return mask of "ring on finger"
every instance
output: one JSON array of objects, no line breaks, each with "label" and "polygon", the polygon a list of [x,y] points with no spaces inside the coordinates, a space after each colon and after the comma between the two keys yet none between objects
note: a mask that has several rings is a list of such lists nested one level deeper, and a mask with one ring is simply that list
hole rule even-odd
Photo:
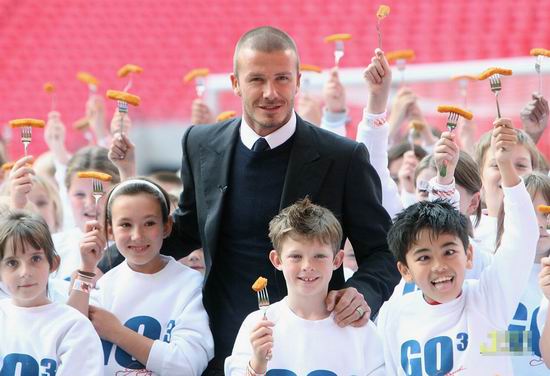
[{"label": "ring on finger", "polygon": [[365,310],[360,306],[355,309],[355,310],[358,314],[359,312],[359,317],[362,318],[364,316],[365,312]]}]

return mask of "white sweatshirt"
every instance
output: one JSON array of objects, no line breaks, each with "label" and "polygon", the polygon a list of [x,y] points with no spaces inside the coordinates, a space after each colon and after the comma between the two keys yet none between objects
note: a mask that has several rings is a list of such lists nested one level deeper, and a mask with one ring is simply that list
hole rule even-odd
[{"label": "white sweatshirt", "polygon": [[146,368],[123,350],[109,342],[103,341],[106,360],[105,375],[111,376],[130,368],[137,369],[145,368],[155,375],[169,376],[174,375],[201,375],[213,355],[213,340],[209,327],[208,316],[202,304],[202,284],[203,278],[201,274],[179,263],[172,258],[163,256],[167,263],[162,270],[154,274],[146,274],[134,272],[125,261],[111,270],[99,279],[97,297],[99,306],[111,312],[126,326],[150,338],[155,340],[148,357]]},{"label": "white sweatshirt", "polygon": [[[378,330],[383,341],[386,367],[388,374],[413,376],[437,374],[478,375],[481,369],[486,375],[512,375],[512,368],[509,355],[502,354],[508,344],[503,338],[528,282],[530,271],[534,261],[538,236],[538,224],[530,196],[522,180],[516,187],[503,187],[505,195],[504,202],[506,213],[502,245],[494,257],[492,264],[484,269],[479,280],[465,280],[461,295],[453,301],[437,305],[430,305],[425,301],[421,291],[412,292],[397,300],[393,304],[382,307],[378,319]],[[493,346],[491,332],[499,334],[496,355]]]},{"label": "white sweatshirt", "polygon": [[541,264],[534,264],[529,277],[529,281],[514,315],[509,327],[511,347],[515,350],[515,355],[511,357],[514,370],[514,375],[527,375],[531,376],[550,375],[550,371],[545,365],[542,359],[539,346],[540,334],[537,323],[537,320],[540,315],[539,307],[541,302],[542,293],[538,285],[538,275],[541,269]]},{"label": "white sweatshirt", "polygon": [[71,274],[80,267],[81,263],[80,253],[79,251],[80,243],[84,236],[84,233],[79,228],[75,227],[74,228],[53,234],[52,233],[52,238],[56,251],[61,259],[60,266],[56,272],[52,273],[52,277],[63,280],[70,281]]},{"label": "white sweatshirt", "polygon": [[[268,310],[267,318],[274,322],[272,358],[268,363],[267,369],[290,375],[308,375],[315,371],[325,374],[346,375],[385,375],[383,356],[380,339],[372,322],[361,328],[356,328],[349,326],[342,328],[338,327],[332,314],[324,320],[305,320],[293,313],[288,306],[287,297],[271,305]],[[231,356],[226,359],[224,368],[226,376],[236,376],[245,375],[247,365],[252,355],[252,348],[249,337],[253,327],[258,321],[263,319],[263,312],[255,311],[247,316],[238,333]]]},{"label": "white sweatshirt", "polygon": [[[101,375],[103,371],[103,354],[100,340],[89,320],[74,308],[58,303],[51,303],[43,306],[27,308],[15,306],[10,299],[0,300],[0,374],[4,376],[25,375],[65,376],[84,375]],[[19,374],[15,369],[20,369]]]}]

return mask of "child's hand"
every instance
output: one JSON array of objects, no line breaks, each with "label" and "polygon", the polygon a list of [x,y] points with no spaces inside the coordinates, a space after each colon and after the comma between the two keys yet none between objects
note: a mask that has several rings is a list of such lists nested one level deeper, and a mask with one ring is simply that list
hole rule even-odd
[{"label": "child's hand", "polygon": [[100,338],[116,344],[118,339],[121,337],[118,334],[123,327],[119,319],[115,315],[108,311],[104,309],[94,306],[90,305],[88,314],[91,321],[94,327]]},{"label": "child's hand", "polygon": [[322,118],[322,106],[319,100],[311,95],[306,93],[301,93],[298,97],[296,111],[301,118],[313,124],[313,125],[320,126]]},{"label": "child's hand", "polygon": [[95,134],[97,140],[102,140],[106,137],[107,129],[106,131],[105,112],[105,103],[103,97],[96,95],[91,95],[86,103],[85,116],[88,120],[90,124],[90,127]]},{"label": "child's hand", "polygon": [[82,263],[81,270],[87,272],[95,273],[96,267],[102,256],[107,243],[104,232],[102,230],[98,221],[95,220],[86,222],[85,227],[85,233],[84,237],[80,243],[80,247],[81,263]]},{"label": "child's hand", "polygon": [[532,96],[532,100],[527,103],[520,113],[521,121],[524,129],[532,138],[536,144],[544,132],[548,125],[549,115],[550,112],[548,103],[546,99],[538,93],[534,93]]},{"label": "child's hand", "polygon": [[345,89],[339,79],[338,70],[335,66],[331,71],[328,81],[324,83],[323,90],[323,97],[325,104],[325,106],[329,112],[336,113],[346,112],[346,102]]},{"label": "child's hand", "polygon": [[114,135],[121,132],[121,127],[123,133],[126,134],[130,131],[132,124],[131,120],[127,112],[123,114],[118,111],[118,108],[116,108],[110,126],[111,134]]},{"label": "child's hand", "polygon": [[368,98],[367,111],[372,114],[378,114],[383,113],[386,109],[392,78],[392,73],[383,51],[377,48],[375,51],[375,56],[371,58],[371,62],[364,72],[364,77],[368,85],[368,89],[369,93]]},{"label": "child's hand", "polygon": [[191,113],[191,124],[195,125],[202,124],[210,124],[215,122],[215,119],[209,106],[201,99],[198,98],[193,100],[192,104]]},{"label": "child's hand", "polygon": [[547,299],[550,299],[550,257],[545,257],[541,258],[541,270],[539,273],[539,285],[542,291],[542,292]]},{"label": "child's hand", "polygon": [[[437,182],[440,184],[447,185],[452,183],[455,171],[459,158],[459,150],[458,146],[455,142],[455,134],[447,131],[441,134],[441,136],[434,149],[434,160],[438,171],[437,176]],[[442,166],[446,165],[446,174],[444,178],[439,173]]]},{"label": "child's hand", "polygon": [[16,162],[8,176],[8,181],[10,192],[11,206],[15,209],[23,209],[27,203],[27,194],[32,190],[33,184],[32,177],[35,173],[30,164],[33,160],[33,156],[28,156],[20,159]]},{"label": "child's hand", "polygon": [[398,178],[401,189],[404,189],[406,192],[413,193],[415,192],[415,182],[414,180],[415,170],[418,164],[418,160],[416,156],[411,149],[403,154],[403,161],[400,168],[398,172]]},{"label": "child's hand", "polygon": [[519,183],[520,179],[514,167],[512,159],[512,150],[518,142],[517,133],[510,119],[500,118],[493,123],[494,127],[491,139],[491,148],[502,178],[502,185],[506,187],[511,187],[516,185]]},{"label": "child's hand", "polygon": [[117,133],[112,138],[108,156],[111,161],[118,169],[122,180],[123,180],[136,175],[135,146],[130,140],[125,133],[123,134]]},{"label": "child's hand", "polygon": [[267,357],[273,347],[273,329],[274,323],[268,320],[260,320],[254,327],[250,336],[250,341],[252,346],[253,352],[251,363],[252,368],[258,373],[265,373],[267,366]]}]

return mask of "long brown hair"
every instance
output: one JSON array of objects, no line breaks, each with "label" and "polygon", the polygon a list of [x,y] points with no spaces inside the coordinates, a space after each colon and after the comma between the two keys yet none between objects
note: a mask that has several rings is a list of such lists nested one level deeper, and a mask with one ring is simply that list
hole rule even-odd
[{"label": "long brown hair", "polygon": [[[530,195],[532,200],[534,200],[536,195],[539,193],[543,196],[544,200],[548,203],[550,203],[550,177],[538,171],[535,171],[523,177],[524,182],[527,190]],[[501,205],[498,216],[497,223],[497,238],[495,246],[495,251],[500,247],[504,230],[504,218],[505,216],[504,205]]]}]

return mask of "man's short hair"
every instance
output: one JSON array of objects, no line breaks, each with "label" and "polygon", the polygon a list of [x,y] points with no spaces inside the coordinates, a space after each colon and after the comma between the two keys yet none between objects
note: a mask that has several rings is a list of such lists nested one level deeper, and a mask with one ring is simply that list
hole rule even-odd
[{"label": "man's short hair", "polygon": [[267,53],[290,50],[295,54],[299,69],[299,60],[297,48],[295,42],[288,34],[281,30],[270,26],[262,26],[251,30],[242,35],[235,48],[233,63],[234,73],[237,77],[237,66],[239,53],[242,49],[247,48],[257,51]]},{"label": "man's short hair", "polygon": [[437,238],[443,234],[448,234],[456,236],[463,242],[465,252],[469,244],[469,240],[468,236],[470,225],[470,221],[447,201],[439,199],[434,201],[422,201],[408,207],[398,214],[395,221],[389,231],[387,236],[389,248],[397,260],[407,266],[406,255],[411,249],[413,245],[418,239],[422,230],[430,230],[430,237]]},{"label": "man's short hair", "polygon": [[330,245],[333,249],[333,253],[336,254],[341,246],[343,234],[342,228],[339,222],[330,210],[314,204],[307,197],[284,209],[269,222],[269,236],[275,250],[280,254],[284,241],[290,237],[297,242],[304,239],[311,241],[316,240],[323,244]]}]

